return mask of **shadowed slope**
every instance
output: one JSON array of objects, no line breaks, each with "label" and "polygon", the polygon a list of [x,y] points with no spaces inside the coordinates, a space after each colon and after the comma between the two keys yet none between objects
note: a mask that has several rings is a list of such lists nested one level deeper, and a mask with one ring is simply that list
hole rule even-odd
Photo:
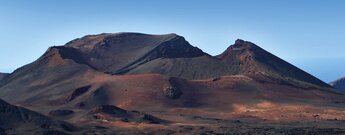
[{"label": "shadowed slope", "polygon": [[10,74],[4,73],[0,73],[0,80],[1,80],[5,77],[9,75]]},{"label": "shadowed slope", "polygon": [[2,100],[0,100],[0,134],[54,134],[52,133],[59,134],[67,134],[62,132],[66,132],[75,131],[78,129],[72,125],[65,122],[59,121],[52,119],[40,114],[21,107],[14,106],[9,104]]}]

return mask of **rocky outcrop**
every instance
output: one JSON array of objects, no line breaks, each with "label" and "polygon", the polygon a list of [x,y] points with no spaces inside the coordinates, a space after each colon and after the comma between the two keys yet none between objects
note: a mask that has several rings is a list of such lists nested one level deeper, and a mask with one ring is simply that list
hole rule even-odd
[{"label": "rocky outcrop", "polygon": [[86,85],[88,86],[85,86],[75,89],[69,98],[68,102],[69,101],[72,101],[73,100],[79,96],[87,92],[91,87],[91,85]]}]

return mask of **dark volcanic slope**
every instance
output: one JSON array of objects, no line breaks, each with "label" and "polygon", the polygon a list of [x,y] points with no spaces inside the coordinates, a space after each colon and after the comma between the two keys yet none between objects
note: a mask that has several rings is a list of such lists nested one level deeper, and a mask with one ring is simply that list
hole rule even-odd
[{"label": "dark volcanic slope", "polygon": [[250,74],[267,75],[278,79],[291,81],[298,82],[304,82],[325,87],[329,87],[329,85],[309,74],[283,60],[275,56],[252,43],[245,41],[241,40],[237,40],[235,44],[231,46],[224,52],[216,57],[212,57],[208,55],[198,57],[188,58],[172,58],[168,59],[164,58],[156,59],[143,64],[127,72],[127,74],[154,73],[183,78],[188,79],[205,79],[227,75]]},{"label": "dark volcanic slope", "polygon": [[24,108],[11,105],[0,99],[0,134],[55,134],[63,134],[63,132],[67,132],[74,131],[77,129],[74,126],[65,122],[57,121],[40,114]]},{"label": "dark volcanic slope", "polygon": [[345,91],[345,78],[341,78],[337,80],[330,83],[330,85],[338,89]]},{"label": "dark volcanic slope", "polygon": [[300,69],[283,60],[276,56],[268,52],[256,45],[250,42],[241,40],[236,40],[235,44],[227,48],[227,50],[221,54],[216,57],[220,58],[223,61],[225,61],[230,64],[235,66],[239,69],[238,74],[255,73],[259,73],[268,74],[268,76],[278,76],[283,78],[294,79],[322,86],[329,87],[329,85]]},{"label": "dark volcanic slope", "polygon": [[82,37],[84,38],[74,40],[66,44],[65,47],[74,48],[80,51],[82,55],[81,57],[86,60],[86,62],[96,68],[97,70],[105,72],[120,73],[125,72],[139,65],[152,60],[159,58],[186,58],[207,55],[199,49],[190,45],[184,38],[175,34],[159,35],[151,35],[136,33],[117,33],[115,34],[105,34],[88,36]]},{"label": "dark volcanic slope", "polygon": [[6,73],[0,73],[0,80],[1,80],[9,74]]}]

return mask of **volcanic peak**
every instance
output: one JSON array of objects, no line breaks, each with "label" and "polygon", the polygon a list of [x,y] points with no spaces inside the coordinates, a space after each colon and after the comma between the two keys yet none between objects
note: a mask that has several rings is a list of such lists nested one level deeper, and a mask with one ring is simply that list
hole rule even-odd
[{"label": "volcanic peak", "polygon": [[244,52],[248,52],[245,54],[252,54],[256,53],[254,52],[256,48],[260,48],[259,47],[252,43],[248,41],[245,41],[241,39],[237,39],[234,44],[229,46],[223,53],[217,56],[216,57],[222,60],[227,59],[236,55],[242,54]]}]

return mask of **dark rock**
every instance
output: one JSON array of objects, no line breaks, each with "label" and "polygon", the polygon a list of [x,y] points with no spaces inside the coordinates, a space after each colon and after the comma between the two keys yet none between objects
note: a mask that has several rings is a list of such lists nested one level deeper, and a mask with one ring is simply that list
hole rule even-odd
[{"label": "dark rock", "polygon": [[124,122],[129,122],[129,119],[127,118],[122,118],[121,121]]},{"label": "dark rock", "polygon": [[240,45],[244,43],[245,41],[241,39],[237,39],[235,42],[235,45]]},{"label": "dark rock", "polygon": [[179,98],[182,94],[182,92],[177,88],[173,86],[169,86],[163,89],[163,91],[164,95],[169,98],[174,99],[175,99]]},{"label": "dark rock", "polygon": [[318,114],[312,116],[315,118],[321,117],[319,116],[321,115],[316,115]]},{"label": "dark rock", "polygon": [[164,89],[163,87],[163,94],[167,97],[171,99],[177,99],[183,94],[179,86],[178,80],[175,79],[177,78],[170,78],[169,81],[170,85],[165,87]]},{"label": "dark rock", "polygon": [[217,81],[221,79],[221,77],[217,77],[212,79],[213,82]]},{"label": "dark rock", "polygon": [[87,92],[91,87],[91,85],[86,85],[88,86],[85,86],[78,88],[75,90],[74,90],[69,99],[69,101],[71,101],[78,97],[79,96]]},{"label": "dark rock", "polygon": [[111,105],[103,105],[101,106],[95,109],[97,110],[94,111],[99,112],[101,112],[107,114],[117,116],[121,116],[126,114],[127,112],[127,111],[118,107]]}]

